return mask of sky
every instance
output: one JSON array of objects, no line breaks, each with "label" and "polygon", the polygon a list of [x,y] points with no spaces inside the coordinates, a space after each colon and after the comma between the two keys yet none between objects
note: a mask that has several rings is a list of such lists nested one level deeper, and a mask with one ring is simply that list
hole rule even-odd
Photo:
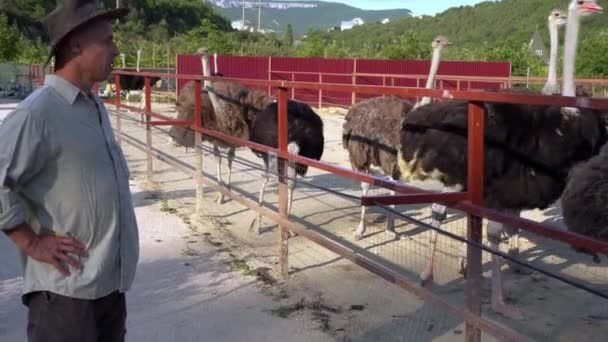
[{"label": "sky", "polygon": [[485,1],[483,0],[325,0],[327,1],[344,3],[356,7],[364,9],[383,9],[406,8],[412,10],[415,15],[433,15],[443,11],[451,7],[467,5],[472,5]]}]

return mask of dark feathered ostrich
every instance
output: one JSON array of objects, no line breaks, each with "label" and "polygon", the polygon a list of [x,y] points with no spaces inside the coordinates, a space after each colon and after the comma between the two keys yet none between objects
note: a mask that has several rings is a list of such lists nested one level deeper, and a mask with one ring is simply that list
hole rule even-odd
[{"label": "dark feathered ostrich", "polygon": [[[251,121],[247,111],[241,110],[223,111],[219,113],[213,105],[212,98],[206,89],[210,86],[210,81],[204,81],[201,95],[203,120],[203,127],[212,130],[244,140],[249,140]],[[235,156],[235,151],[238,146],[227,142],[207,135],[203,135],[203,139],[212,143],[214,148],[214,154],[216,157],[217,175],[219,184],[223,186],[221,171],[221,159],[220,148],[227,149],[228,175],[226,185],[227,189],[231,190],[231,179],[232,163]],[[194,119],[195,101],[195,83],[189,81],[179,94],[176,104],[178,114],[176,119],[190,121]],[[186,147],[194,147],[194,134],[192,131],[180,126],[172,126],[169,133],[171,142]],[[210,76],[209,55],[206,48],[202,48],[198,50],[201,55],[202,68],[204,76]],[[221,82],[214,82],[214,86],[218,89],[229,89]],[[220,204],[224,204],[224,196],[220,193],[215,201]],[[221,74],[214,73],[213,77]],[[236,101],[242,100],[237,97]]]},{"label": "dark feathered ostrich", "polygon": [[[486,104],[485,127],[484,206],[507,212],[546,208],[558,199],[565,187],[568,172],[574,165],[595,155],[607,140],[602,114],[595,111],[547,106],[500,104]],[[402,129],[400,159],[401,176],[404,181],[435,179],[456,190],[467,190],[467,134],[468,104],[459,100],[427,105],[409,113]],[[574,55],[576,51],[578,29],[581,17],[596,12],[600,9],[595,0],[573,0],[569,7],[564,64],[564,96],[574,96]],[[502,280],[500,269],[501,259],[492,254],[492,309],[509,317],[522,317],[516,309],[503,303]],[[504,228],[502,224],[491,222],[488,227],[488,239],[493,249],[498,249],[499,240]],[[429,269],[422,275],[423,281],[432,280],[437,233],[433,230],[431,234],[431,243]],[[445,217],[446,207],[434,204],[432,225],[438,227]],[[513,234],[518,230],[507,226],[507,232]],[[516,247],[508,251],[517,255]]]},{"label": "dark feathered ostrich", "polygon": [[[288,117],[288,152],[315,160],[320,160],[323,154],[324,146],[323,123],[319,115],[314,112],[310,106],[304,103],[289,100],[287,109]],[[270,103],[267,108],[256,116],[251,132],[250,141],[274,148],[278,148],[278,103]],[[307,172],[309,166],[301,164],[289,162],[287,171],[288,199],[287,216],[291,212],[293,197],[293,191],[295,187],[297,175],[304,176]],[[265,170],[264,180],[260,190],[259,201],[260,207],[263,202],[265,190],[269,179],[270,172],[278,172],[282,174],[283,168],[282,163],[277,163],[277,158],[254,150],[253,152],[264,160]],[[259,235],[262,222],[262,215],[258,215],[253,221],[250,228],[255,228],[257,223],[257,231]]]},{"label": "dark feathered ostrich", "polygon": [[[597,239],[608,241],[608,213],[607,209],[608,189],[608,144],[601,149],[599,154],[588,161],[576,166],[570,173],[567,184],[561,199],[562,214],[568,230]],[[573,79],[567,78],[568,87],[564,87],[564,95],[572,97],[573,89]],[[596,5],[590,8],[596,11],[601,11],[600,7]],[[608,113],[604,112],[605,118]]]},{"label": "dark feathered ostrich", "polygon": [[[343,127],[343,147],[348,151],[351,167],[358,172],[371,173],[372,167],[379,167],[383,174],[395,180],[400,180],[400,171],[398,166],[397,149],[399,142],[401,125],[405,115],[411,111],[413,107],[409,101],[395,97],[377,97],[362,101],[352,106],[345,116]],[[435,81],[443,48],[451,44],[446,37],[438,36],[432,41],[433,57],[426,86],[427,90],[434,88]],[[365,232],[365,219],[366,207],[361,205],[361,217],[360,222],[354,234],[354,238],[358,240],[362,238]],[[394,233],[394,217],[389,213],[387,221],[387,231]],[[371,185],[361,181],[362,195],[366,196]],[[431,102],[430,97],[423,97],[414,107],[425,105]]]}]

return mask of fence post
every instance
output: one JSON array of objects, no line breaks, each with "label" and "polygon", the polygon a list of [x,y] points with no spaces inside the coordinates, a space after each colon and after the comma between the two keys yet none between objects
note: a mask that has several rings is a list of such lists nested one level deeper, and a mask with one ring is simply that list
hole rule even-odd
[{"label": "fence post", "polygon": [[[294,100],[295,100],[295,88],[292,87],[291,90],[291,99]],[[291,82],[295,82],[295,72],[292,72],[291,75]]]},{"label": "fence post", "polygon": [[[271,81],[272,79],[272,58],[270,55],[268,58],[268,81]],[[271,91],[272,93],[271,86],[268,86],[267,92],[268,90],[268,96],[271,96]]]},{"label": "fence post", "polygon": [[[195,130],[195,149],[196,161],[195,170],[196,174],[195,178],[196,186],[196,203],[195,212],[197,219],[203,216],[203,185],[202,180],[203,162],[202,139],[201,131]],[[197,130],[203,127],[202,115],[202,105],[201,92],[202,88],[200,80],[195,80],[195,95],[194,118],[194,125]]]},{"label": "fence post", "polygon": [[[322,108],[323,100],[322,101],[323,95],[323,90],[324,89],[320,88],[318,94],[319,98],[318,99],[318,108],[320,109]],[[319,84],[322,84],[323,82],[323,76],[320,72],[319,77]]]},{"label": "fence post", "polygon": [[[357,60],[356,57],[353,61],[353,67],[352,84],[353,86],[356,85],[357,64]],[[354,105],[356,102],[356,96],[357,98],[356,92],[353,91],[352,94],[351,105]]]},{"label": "fence post", "polygon": [[116,137],[118,143],[120,147],[122,141],[121,136],[121,116],[122,112],[121,107],[121,93],[120,78],[120,74],[119,76],[118,74],[114,76],[115,94],[116,117],[117,136]]},{"label": "fence post", "polygon": [[[470,201],[476,205],[483,205],[484,156],[484,109],[483,104],[474,102],[469,102],[468,129],[468,193]],[[482,252],[480,248],[467,245],[467,268],[466,291],[466,301],[468,310],[475,315],[481,316],[481,278]],[[468,215],[468,220],[467,237],[469,241],[477,243],[482,243],[482,218],[472,215]],[[465,328],[467,342],[479,342],[481,339],[481,331],[471,322],[467,321]]]},{"label": "fence post", "polygon": [[[287,153],[288,136],[287,127],[287,89],[280,87],[277,95],[278,105],[278,148],[280,152]],[[279,158],[279,163],[283,166],[279,168],[280,172],[279,177],[279,204],[278,202],[279,213],[282,219],[287,219],[287,182],[286,178],[287,166],[287,161],[283,158]],[[279,236],[280,240],[279,247],[279,256],[280,272],[283,278],[287,279],[289,275],[288,270],[288,246],[289,232],[287,228],[279,224]]]},{"label": "fence post", "polygon": [[150,181],[152,180],[153,168],[152,145],[151,120],[150,111],[151,113],[151,93],[150,78],[146,76],[145,79],[145,89],[144,93],[145,99],[146,130],[146,139],[147,161],[147,180]]}]

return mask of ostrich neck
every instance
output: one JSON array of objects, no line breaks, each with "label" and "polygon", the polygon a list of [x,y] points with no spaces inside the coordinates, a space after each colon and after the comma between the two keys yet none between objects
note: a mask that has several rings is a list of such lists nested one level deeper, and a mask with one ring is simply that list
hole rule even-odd
[{"label": "ostrich neck", "polygon": [[[204,87],[208,92],[210,101],[214,109],[214,113],[222,113],[222,105],[213,88],[212,82],[206,79],[203,83]],[[202,57],[203,76],[210,77],[210,71],[209,58],[206,56]]]},{"label": "ostrich neck", "polygon": [[[431,66],[428,77],[425,89],[434,89],[435,79],[437,74],[441,56],[442,47],[434,48]],[[431,101],[431,97],[423,97],[415,104],[414,108],[417,108],[421,106],[429,104]]]},{"label": "ostrich neck", "polygon": [[440,47],[435,49],[434,48],[431,66],[426,85],[426,89],[433,89],[435,80],[437,74],[440,61],[441,53],[442,48]]},{"label": "ostrich neck", "polygon": [[551,91],[557,88],[557,67],[558,41],[558,27],[555,25],[549,24],[550,38],[550,57],[547,81],[544,88],[547,92]]},{"label": "ostrich neck", "polygon": [[564,67],[563,76],[564,80],[562,96],[575,96],[575,86],[574,73],[576,58],[576,53],[578,41],[578,33],[580,26],[580,19],[577,13],[571,10],[569,12],[566,30],[564,53]]}]

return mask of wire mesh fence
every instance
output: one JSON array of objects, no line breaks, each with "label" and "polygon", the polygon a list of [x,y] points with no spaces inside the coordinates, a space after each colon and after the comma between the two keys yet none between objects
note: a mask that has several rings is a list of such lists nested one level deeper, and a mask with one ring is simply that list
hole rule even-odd
[{"label": "wire mesh fence", "polygon": [[[430,204],[367,207],[365,211],[365,233],[359,238],[355,233],[361,222],[361,183],[311,166],[304,177],[296,176],[292,206],[289,219],[307,229],[312,230],[352,250],[358,255],[390,268],[412,284],[423,288],[454,307],[465,309],[465,277],[461,268],[466,249],[467,214],[449,209],[438,234],[434,257],[432,282],[422,285],[421,280],[428,274],[431,263],[431,225],[433,216]],[[521,320],[505,317],[492,310],[492,249],[487,234],[489,221],[484,219],[482,265],[483,279],[481,295],[483,317],[499,323],[533,340],[550,341],[569,340],[574,332],[584,335],[591,341],[599,340],[608,333],[608,306],[605,298],[582,287],[605,293],[608,287],[608,272],[604,265],[594,263],[590,256],[581,255],[565,244],[520,230],[518,260],[538,269],[523,268],[525,272],[514,272],[508,264],[501,268],[505,301],[522,314]],[[464,340],[463,317],[449,313],[440,305],[424,301],[358,268],[344,257],[302,238],[296,237],[289,241],[289,268],[292,278],[306,274],[306,280],[323,290],[325,298],[364,306],[367,311],[358,328],[350,327],[351,340],[410,341],[433,340]],[[218,192],[206,187],[204,213],[206,218],[227,229],[241,241],[259,248],[262,255],[277,258],[277,224],[266,218],[259,221],[256,213],[228,200],[218,201]],[[253,154],[249,148],[238,148],[229,171],[226,150],[221,148],[217,157],[213,145],[203,139],[203,176],[219,184],[218,172],[226,186],[230,177],[230,190],[237,196],[257,202],[267,173],[262,159]],[[193,182],[187,175],[176,176],[172,166],[154,160],[153,180],[166,185],[169,199],[193,206],[196,200]],[[153,146],[194,172],[196,150],[174,146],[168,141],[168,126],[152,127]],[[325,117],[326,142],[323,160],[331,164],[348,166],[348,157],[336,136],[341,126],[341,116]],[[139,115],[122,115],[122,134],[145,144],[145,125],[138,120]],[[261,206],[276,212],[278,208],[277,183],[277,170],[271,170]],[[145,176],[146,156],[140,152],[129,161],[136,176]],[[559,217],[559,208],[551,208],[543,213],[542,221],[556,223]],[[152,110],[174,117],[176,113],[171,105],[154,103]],[[390,195],[390,190],[372,186],[366,196]],[[386,229],[391,216],[395,219],[394,233]],[[506,254],[508,240],[500,238],[500,246]],[[340,328],[334,328],[333,335],[340,335]],[[483,340],[494,340],[487,334],[483,334]]]}]

